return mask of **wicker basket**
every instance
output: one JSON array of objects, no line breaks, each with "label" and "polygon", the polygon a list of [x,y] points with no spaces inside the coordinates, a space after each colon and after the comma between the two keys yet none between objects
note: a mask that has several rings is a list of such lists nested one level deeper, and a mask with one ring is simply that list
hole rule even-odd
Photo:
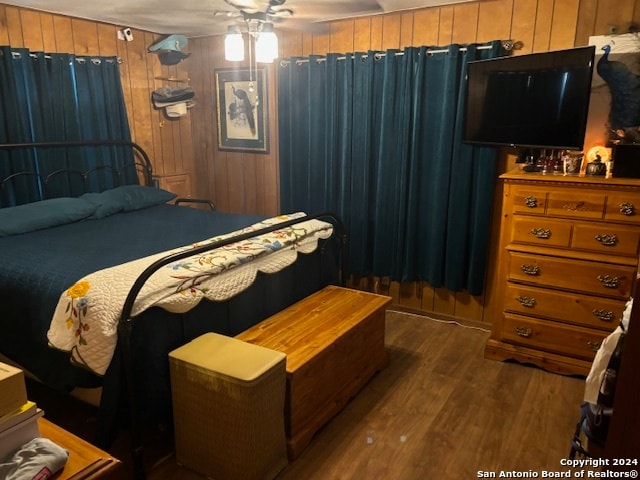
[{"label": "wicker basket", "polygon": [[207,476],[220,480],[250,479],[261,480],[274,478],[287,464],[284,418],[285,384],[285,354],[218,334],[208,333],[169,353],[177,462]]}]

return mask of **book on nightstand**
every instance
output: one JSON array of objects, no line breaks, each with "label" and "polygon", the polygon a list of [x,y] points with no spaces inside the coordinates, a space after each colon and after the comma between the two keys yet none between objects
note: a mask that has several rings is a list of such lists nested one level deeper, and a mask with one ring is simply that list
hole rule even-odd
[{"label": "book on nightstand", "polygon": [[23,371],[17,368],[0,362],[0,461],[28,442],[40,436],[38,418],[42,416],[44,412],[38,408],[35,402],[27,400],[26,385]]},{"label": "book on nightstand", "polygon": [[29,418],[37,413],[37,407],[35,402],[27,401],[19,408],[0,417],[0,434],[3,432]]}]

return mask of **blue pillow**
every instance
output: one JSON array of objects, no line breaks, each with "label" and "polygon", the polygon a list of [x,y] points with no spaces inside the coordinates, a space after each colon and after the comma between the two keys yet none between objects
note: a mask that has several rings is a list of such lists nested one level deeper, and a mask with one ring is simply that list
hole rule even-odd
[{"label": "blue pillow", "polygon": [[95,204],[96,210],[92,218],[102,218],[123,211],[131,211],[149,207],[166,203],[177,196],[172,193],[158,188],[135,185],[126,185],[107,190],[100,193],[88,193],[79,197]]},{"label": "blue pillow", "polygon": [[80,198],[87,201],[95,206],[95,211],[91,218],[98,219],[106,217],[122,211],[124,208],[122,201],[116,197],[113,198],[104,192],[99,193],[89,193],[83,194]]},{"label": "blue pillow", "polygon": [[125,202],[124,211],[131,211],[158,205],[164,204],[174,199],[177,195],[168,191],[159,188],[134,185],[128,185],[115,188],[111,191],[115,191],[124,196]]},{"label": "blue pillow", "polygon": [[80,198],[62,197],[12,207],[0,208],[0,236],[14,235],[74,222],[87,218],[95,212],[96,206]]}]

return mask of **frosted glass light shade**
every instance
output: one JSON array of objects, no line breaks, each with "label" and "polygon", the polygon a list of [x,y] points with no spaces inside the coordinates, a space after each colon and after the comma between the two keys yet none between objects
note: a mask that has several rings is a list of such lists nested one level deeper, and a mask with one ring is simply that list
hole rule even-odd
[{"label": "frosted glass light shade", "polygon": [[273,25],[270,23],[265,23],[262,30],[257,37],[255,42],[256,56],[256,61],[262,63],[272,63],[278,56],[278,39],[273,30]]},{"label": "frosted glass light shade", "polygon": [[244,40],[238,26],[229,26],[224,42],[225,46],[225,60],[230,61],[243,61],[245,49],[244,46]]}]

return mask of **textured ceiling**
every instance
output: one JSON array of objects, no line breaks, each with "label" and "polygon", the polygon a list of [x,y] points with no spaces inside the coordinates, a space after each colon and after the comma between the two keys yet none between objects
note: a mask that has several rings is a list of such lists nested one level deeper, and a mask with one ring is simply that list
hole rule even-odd
[{"label": "textured ceiling", "polygon": [[[225,32],[228,25],[242,23],[242,17],[224,15],[219,12],[237,12],[224,0],[110,0],[103,3],[94,0],[1,0],[1,3],[113,24],[124,27],[130,27],[162,34],[181,34],[192,37],[220,34]],[[391,12],[409,9],[459,3],[472,0],[286,0],[283,5],[274,9],[291,9],[293,13],[292,17],[280,19],[274,26],[278,29],[309,29],[319,22],[357,16]],[[269,4],[269,0],[228,0],[252,12],[266,10]]]}]

